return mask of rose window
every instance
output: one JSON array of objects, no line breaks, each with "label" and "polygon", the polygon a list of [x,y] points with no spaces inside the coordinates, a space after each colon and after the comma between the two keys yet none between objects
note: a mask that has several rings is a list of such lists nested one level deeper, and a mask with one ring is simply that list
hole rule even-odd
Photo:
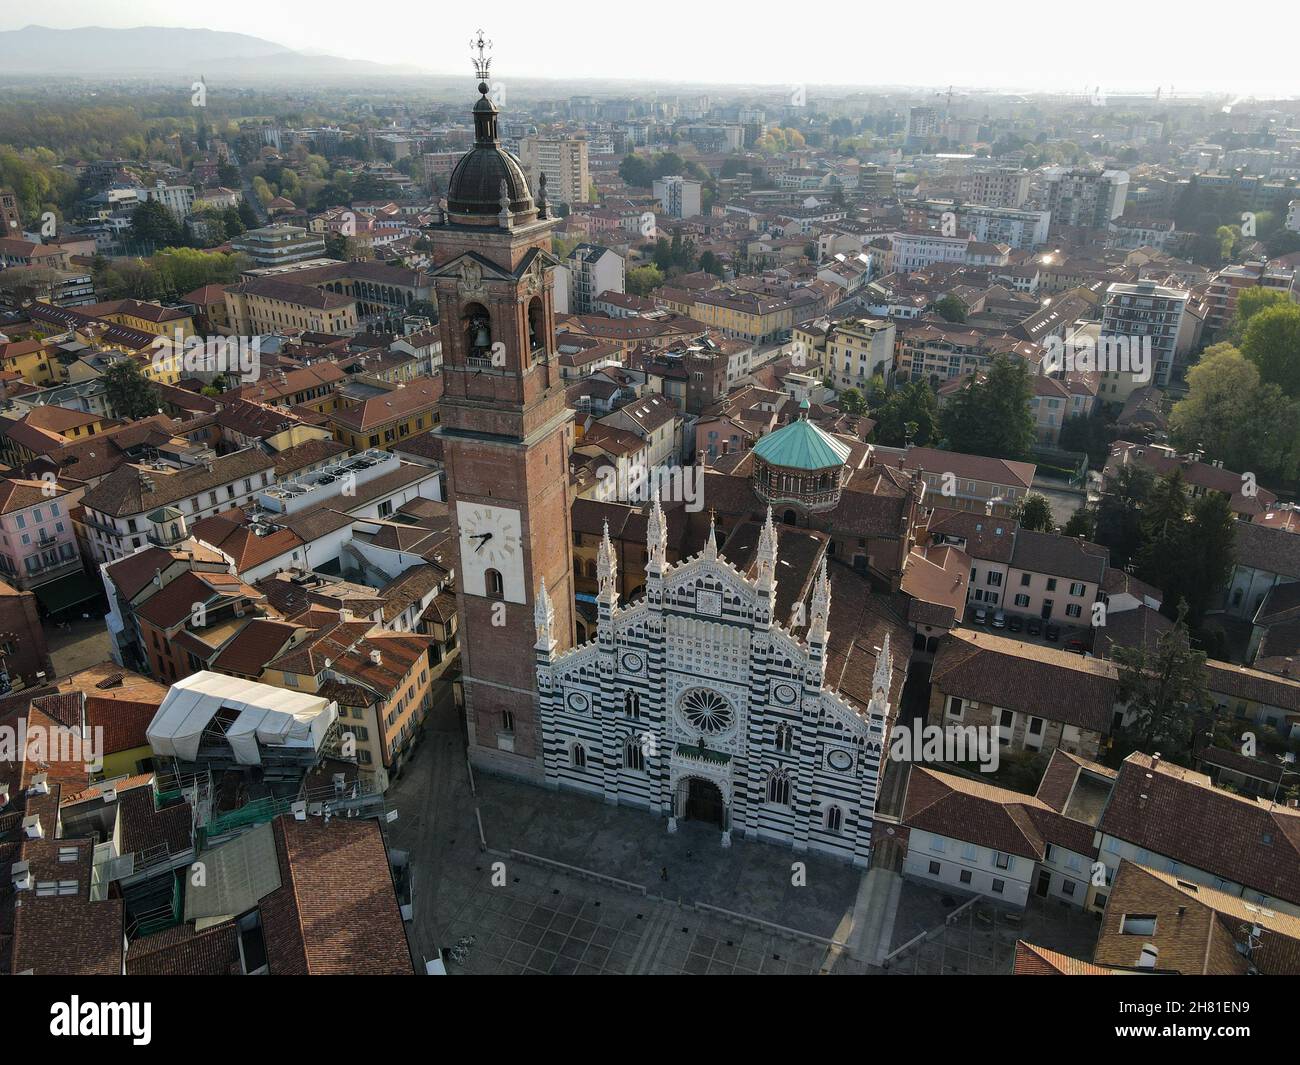
[{"label": "rose window", "polygon": [[692,689],[683,697],[681,705],[682,712],[691,725],[699,731],[711,734],[723,732],[731,726],[733,719],[731,707],[721,696],[707,689]]}]

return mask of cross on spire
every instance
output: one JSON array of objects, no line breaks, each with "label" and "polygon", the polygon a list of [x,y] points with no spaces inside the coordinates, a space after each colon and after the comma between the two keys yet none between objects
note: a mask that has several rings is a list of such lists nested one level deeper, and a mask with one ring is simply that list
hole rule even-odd
[{"label": "cross on spire", "polygon": [[[471,39],[470,44],[476,75],[483,84],[480,88],[480,92],[486,95],[487,91],[486,85],[490,75],[491,58],[487,53],[492,47],[492,41],[485,39],[483,30],[479,28],[475,38]],[[476,49],[477,54],[473,54]]]}]

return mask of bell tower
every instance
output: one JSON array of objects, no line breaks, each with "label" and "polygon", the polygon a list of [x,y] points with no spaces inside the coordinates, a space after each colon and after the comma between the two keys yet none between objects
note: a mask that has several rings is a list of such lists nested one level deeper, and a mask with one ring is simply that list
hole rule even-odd
[{"label": "bell tower", "polygon": [[457,556],[456,578],[465,701],[471,759],[484,767],[541,781],[543,768],[534,654],[536,601],[546,587],[554,614],[550,627],[556,654],[573,646],[574,608],[568,462],[572,434],[571,417],[555,356],[551,233],[556,223],[550,214],[543,180],[534,198],[518,160],[499,144],[497,108],[489,96],[490,45],[480,32],[472,43],[480,96],[473,109],[475,144],[454,167],[438,223],[433,228],[433,277],[440,318],[444,384],[440,424]]}]

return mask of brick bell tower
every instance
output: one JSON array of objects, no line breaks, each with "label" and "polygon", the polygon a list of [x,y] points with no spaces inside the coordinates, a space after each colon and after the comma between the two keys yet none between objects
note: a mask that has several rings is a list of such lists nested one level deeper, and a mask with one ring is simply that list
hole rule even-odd
[{"label": "brick bell tower", "polygon": [[444,385],[440,423],[457,555],[456,578],[463,677],[470,757],[483,767],[540,781],[544,778],[534,662],[534,602],[543,580],[554,605],[557,652],[573,646],[574,598],[568,464],[572,423],[555,355],[551,234],[556,223],[547,207],[544,177],[534,199],[518,160],[499,144],[497,108],[489,97],[489,47],[480,30],[474,46],[480,96],[473,109],[476,142],[453,169],[439,223],[432,229],[435,289],[440,318]]}]

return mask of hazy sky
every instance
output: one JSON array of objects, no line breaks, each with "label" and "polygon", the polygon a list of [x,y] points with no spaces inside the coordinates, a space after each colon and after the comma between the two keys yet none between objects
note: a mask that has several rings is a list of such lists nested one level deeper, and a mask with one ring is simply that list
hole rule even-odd
[{"label": "hazy sky", "polygon": [[[475,5],[427,0],[222,0],[181,6],[169,0],[4,0],[0,29],[16,29],[31,23],[54,27],[186,26],[247,33],[294,48],[374,61],[410,64],[445,74],[470,72],[467,42],[480,24],[495,43],[497,77],[617,78],[783,85],[822,84],[958,86],[1083,91],[1099,86],[1107,93],[1155,90],[1226,92],[1236,95],[1300,95],[1299,18],[1294,0],[1267,0],[1237,7],[1196,3],[1099,0],[1083,4],[999,0],[984,4],[955,0],[889,5],[852,0],[815,4],[761,0],[660,0],[560,4],[526,0],[492,0]],[[1240,29],[1231,25],[1235,11],[1246,20]]]}]

